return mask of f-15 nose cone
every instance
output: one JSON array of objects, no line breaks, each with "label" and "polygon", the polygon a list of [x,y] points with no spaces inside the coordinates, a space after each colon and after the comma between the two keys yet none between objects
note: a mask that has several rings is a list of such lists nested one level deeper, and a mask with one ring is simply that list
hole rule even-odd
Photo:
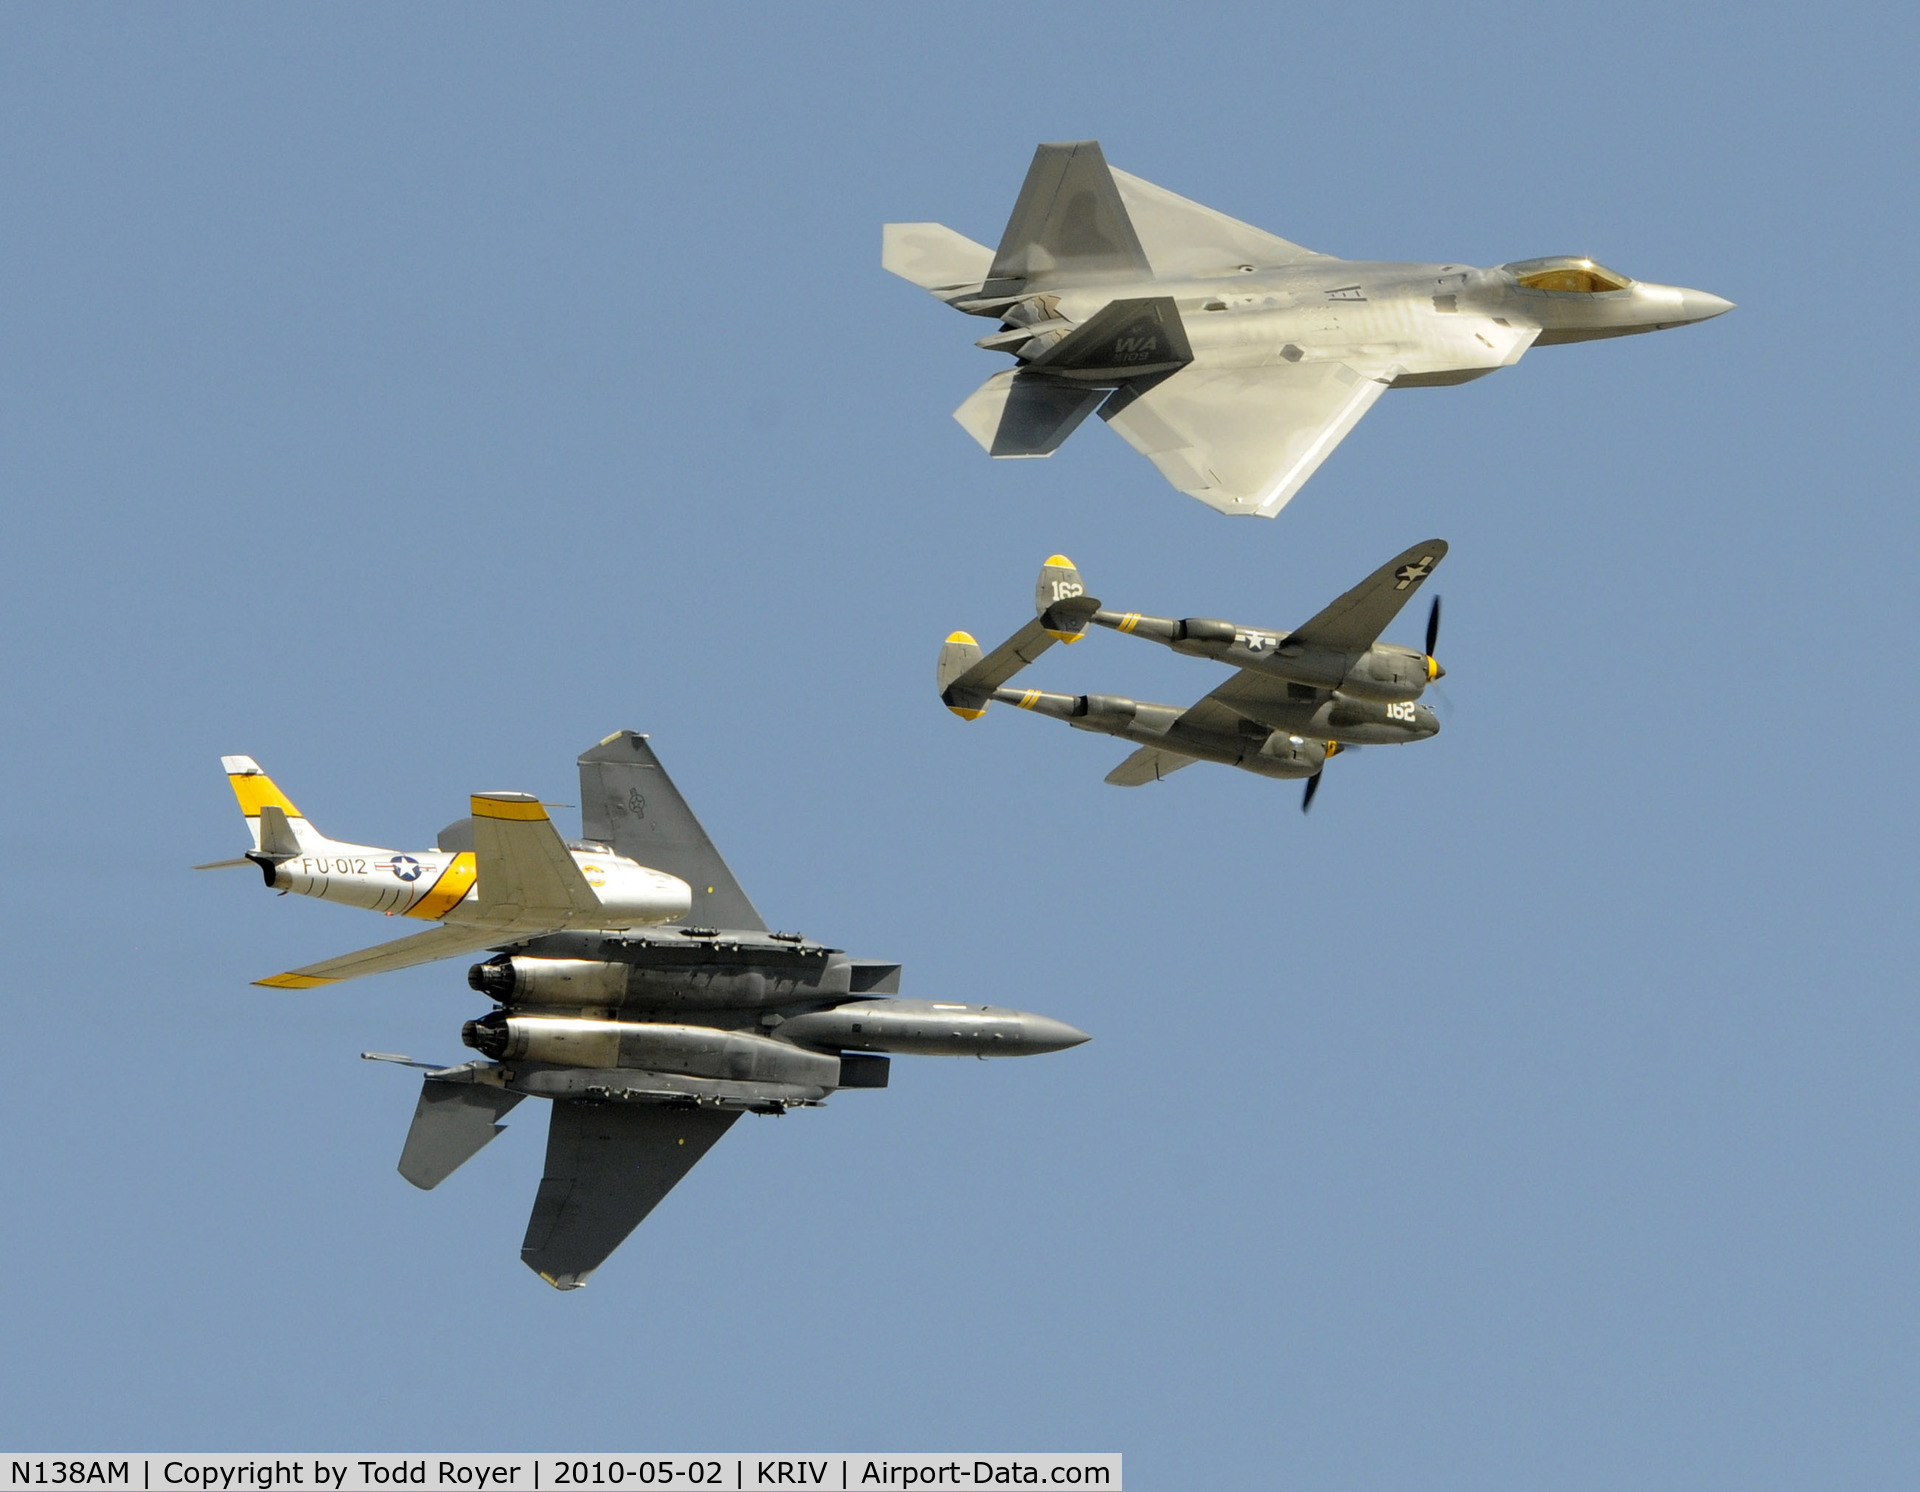
[{"label": "f-15 nose cone", "polygon": [[1090,1040],[1090,1035],[1059,1020],[1043,1016],[1029,1015],[1023,1019],[1021,1047],[1024,1053],[1039,1054],[1062,1050],[1082,1044]]},{"label": "f-15 nose cone", "polygon": [[1683,289],[1681,293],[1682,309],[1688,321],[1702,321],[1716,317],[1734,309],[1735,303],[1710,293],[1691,289]]}]

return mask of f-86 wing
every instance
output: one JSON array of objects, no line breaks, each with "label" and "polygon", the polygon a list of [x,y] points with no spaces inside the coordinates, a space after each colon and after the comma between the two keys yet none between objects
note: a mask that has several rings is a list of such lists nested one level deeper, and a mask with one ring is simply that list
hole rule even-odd
[{"label": "f-86 wing", "polygon": [[390,972],[487,948],[504,940],[497,929],[470,924],[449,924],[255,981],[258,986],[280,989],[307,989],[377,973]]}]

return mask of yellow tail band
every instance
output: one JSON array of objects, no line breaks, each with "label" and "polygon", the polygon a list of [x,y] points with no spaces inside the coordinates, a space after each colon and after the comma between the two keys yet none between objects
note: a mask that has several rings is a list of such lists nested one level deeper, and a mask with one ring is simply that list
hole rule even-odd
[{"label": "yellow tail band", "polygon": [[477,794],[470,796],[472,816],[509,821],[545,821],[548,817],[544,805],[537,800],[520,795],[512,797]]}]

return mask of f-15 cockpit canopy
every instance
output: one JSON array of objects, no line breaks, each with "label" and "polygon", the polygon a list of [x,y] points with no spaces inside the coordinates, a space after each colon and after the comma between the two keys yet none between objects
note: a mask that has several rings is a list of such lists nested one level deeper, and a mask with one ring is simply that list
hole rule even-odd
[{"label": "f-15 cockpit canopy", "polygon": [[1572,256],[1553,256],[1509,263],[1501,267],[1515,275],[1520,285],[1530,289],[1561,293],[1596,294],[1630,289],[1634,283],[1629,277],[1606,268],[1587,258]]}]

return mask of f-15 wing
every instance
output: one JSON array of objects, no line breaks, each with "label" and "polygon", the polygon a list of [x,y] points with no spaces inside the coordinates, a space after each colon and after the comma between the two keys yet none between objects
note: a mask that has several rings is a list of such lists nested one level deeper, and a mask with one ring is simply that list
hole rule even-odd
[{"label": "f-15 wing", "polygon": [[586,1102],[562,1099],[552,1104],[545,1168],[523,1243],[522,1259],[555,1289],[578,1288],[737,1120],[740,1111],[637,1103]]},{"label": "f-15 wing", "polygon": [[1370,648],[1449,550],[1445,540],[1435,539],[1410,547],[1324,608],[1300,628],[1288,634],[1283,647],[1311,647],[1336,652],[1358,652]]},{"label": "f-15 wing", "polygon": [[1393,381],[1397,368],[1357,369],[1343,362],[1306,361],[1245,368],[1223,368],[1192,363],[1130,398],[1122,391],[1101,412],[1111,426],[1156,466],[1173,486],[1226,514],[1271,517],[1278,513]]}]

